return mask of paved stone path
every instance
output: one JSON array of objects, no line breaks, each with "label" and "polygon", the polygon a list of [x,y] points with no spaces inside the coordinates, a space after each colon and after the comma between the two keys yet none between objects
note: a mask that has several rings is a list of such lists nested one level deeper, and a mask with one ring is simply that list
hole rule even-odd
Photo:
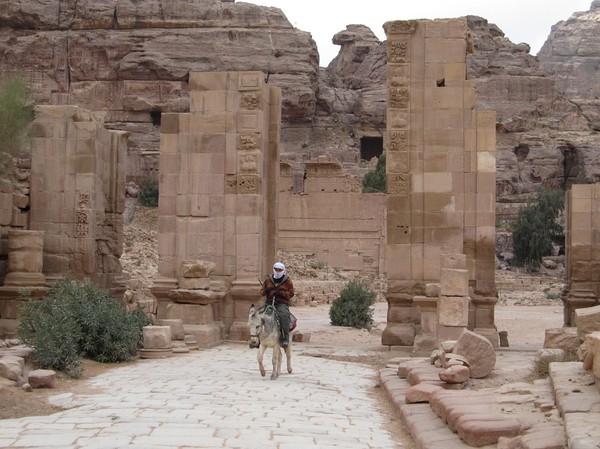
[{"label": "paved stone path", "polygon": [[86,382],[93,394],[74,396],[70,393],[53,397],[53,403],[72,408],[52,415],[3,420],[0,427],[0,448],[118,449],[123,448],[167,449],[202,448],[273,448],[277,449],[338,448],[394,449],[403,447],[402,442],[394,441],[385,425],[391,418],[382,414],[373,391],[379,373],[373,368],[359,364],[334,361],[320,357],[304,356],[297,351],[292,360],[294,373],[283,372],[277,380],[270,380],[270,350],[265,360],[268,369],[266,378],[260,376],[256,359],[257,351],[236,343],[227,343],[216,347],[166,359],[141,360],[134,365],[113,369]]}]

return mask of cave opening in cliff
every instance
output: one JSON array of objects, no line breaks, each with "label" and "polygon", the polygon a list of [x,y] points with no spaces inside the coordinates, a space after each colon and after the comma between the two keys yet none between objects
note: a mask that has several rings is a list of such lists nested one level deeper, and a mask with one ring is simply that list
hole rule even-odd
[{"label": "cave opening in cliff", "polygon": [[160,126],[161,124],[161,118],[162,112],[159,110],[153,110],[155,111],[151,111],[150,114],[152,121],[153,126]]},{"label": "cave opening in cliff", "polygon": [[370,160],[374,157],[378,158],[382,155],[383,151],[383,137],[363,136],[360,141],[360,151],[361,159],[366,160]]}]

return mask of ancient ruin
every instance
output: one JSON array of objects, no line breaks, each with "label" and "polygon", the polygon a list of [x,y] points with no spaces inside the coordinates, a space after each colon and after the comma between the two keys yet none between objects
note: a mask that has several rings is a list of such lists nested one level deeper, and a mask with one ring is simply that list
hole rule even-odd
[{"label": "ancient ruin", "polygon": [[8,181],[2,195],[4,217],[11,218],[3,223],[3,237],[8,243],[8,251],[3,251],[9,262],[0,273],[0,334],[4,332],[14,333],[20,289],[24,286],[34,296],[43,296],[49,283],[68,277],[72,279],[88,279],[100,286],[112,290],[116,297],[122,296],[125,288],[120,261],[123,245],[122,237],[127,137],[127,133],[107,130],[102,121],[91,113],[76,106],[37,106],[33,129],[30,163],[16,166],[27,186],[15,187]]},{"label": "ancient ruin", "polygon": [[575,313],[577,309],[597,306],[600,302],[600,243],[597,236],[600,225],[598,213],[598,203],[600,199],[600,184],[589,184],[587,185],[573,185],[566,195],[566,225],[565,234],[566,258],[565,291],[563,295],[564,309],[564,325],[571,327],[576,326]]},{"label": "ancient ruin", "polygon": [[159,227],[159,277],[154,283],[153,292],[159,301],[157,317],[183,320],[187,332],[195,335],[199,344],[204,346],[220,342],[226,338],[243,341],[247,336],[247,313],[251,304],[260,302],[258,277],[269,270],[275,255],[277,234],[277,193],[281,97],[280,89],[267,86],[263,72],[192,72],[189,77],[190,95],[190,113],[164,114],[161,128]]},{"label": "ancient ruin", "polygon": [[[498,336],[494,325],[495,283],[495,113],[475,111],[475,93],[471,82],[466,79],[467,25],[465,20],[387,22],[384,27],[388,36],[387,189],[387,232],[386,265],[388,281],[387,299],[389,304],[388,325],[382,337],[383,345],[413,346],[420,322],[418,305],[412,299],[432,294],[428,285],[442,281],[442,294],[454,297],[470,295],[469,326],[498,345]],[[471,290],[466,292],[467,283],[449,285],[451,277],[441,278],[441,263],[445,255],[466,255],[466,263],[461,268]],[[437,339],[455,339],[461,328],[436,323],[437,333],[444,332]],[[421,335],[417,342],[430,350],[432,342]],[[430,333],[434,326],[429,322],[424,333]]]}]

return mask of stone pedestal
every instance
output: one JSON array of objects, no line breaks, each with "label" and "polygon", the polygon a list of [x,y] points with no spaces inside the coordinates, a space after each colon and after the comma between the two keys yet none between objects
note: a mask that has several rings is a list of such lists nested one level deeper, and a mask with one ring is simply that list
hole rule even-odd
[{"label": "stone pedestal", "polygon": [[241,279],[234,282],[230,291],[230,295],[233,302],[233,320],[229,330],[229,339],[239,341],[246,341],[249,339],[248,316],[251,305],[262,305],[264,302],[260,295],[260,285],[257,280],[249,279]]},{"label": "stone pedestal", "polygon": [[46,278],[42,272],[43,267],[44,231],[22,230],[13,230],[8,230],[8,272],[4,280],[4,286],[19,286],[23,287],[34,286],[44,286],[46,282]]},{"label": "stone pedestal", "polygon": [[417,324],[420,322],[419,311],[413,301],[414,294],[423,290],[413,282],[395,281],[388,283],[388,291],[386,297],[388,304],[387,325],[382,334],[382,345],[395,346],[413,346],[416,333]]},{"label": "stone pedestal", "polygon": [[499,348],[500,344],[500,338],[495,325],[495,305],[497,304],[498,298],[494,296],[480,296],[472,292],[471,299],[471,303],[473,307],[474,315],[473,331],[476,333],[485,337],[489,340],[494,348]]},{"label": "stone pedestal", "polygon": [[566,326],[575,326],[575,312],[577,309],[591,307],[597,305],[597,298],[593,291],[585,289],[576,289],[570,291],[567,297],[563,302],[564,324]]},{"label": "stone pedestal", "polygon": [[143,333],[143,349],[140,350],[140,358],[164,358],[172,355],[171,346],[171,326],[145,326],[142,331]]},{"label": "stone pedestal", "polygon": [[436,347],[436,339],[438,319],[437,312],[438,298],[422,296],[415,296],[413,299],[414,304],[419,308],[421,321],[420,327],[414,340],[413,352],[428,351],[433,351]]}]

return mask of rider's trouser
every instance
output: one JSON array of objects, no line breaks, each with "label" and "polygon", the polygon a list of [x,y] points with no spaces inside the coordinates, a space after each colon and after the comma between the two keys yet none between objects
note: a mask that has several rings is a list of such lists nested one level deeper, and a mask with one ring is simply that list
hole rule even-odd
[{"label": "rider's trouser", "polygon": [[290,318],[289,305],[279,302],[275,302],[275,307],[278,313],[281,325],[281,342],[289,342]]}]

